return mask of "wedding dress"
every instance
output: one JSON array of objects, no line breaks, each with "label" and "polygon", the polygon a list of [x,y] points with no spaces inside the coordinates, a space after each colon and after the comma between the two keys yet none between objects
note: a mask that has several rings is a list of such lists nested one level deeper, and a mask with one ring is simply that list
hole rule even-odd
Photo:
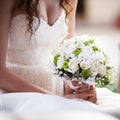
[{"label": "wedding dress", "polygon": [[[35,35],[32,35],[30,40],[30,33],[26,33],[28,23],[26,19],[26,16],[22,14],[17,16],[12,19],[11,23],[10,36],[8,48],[7,62],[7,66],[9,70],[17,74],[26,80],[36,85],[44,88],[57,94],[62,95],[63,93],[63,82],[58,80],[53,76],[51,66],[52,52],[57,45],[58,44],[65,38],[68,33],[68,28],[66,24],[65,17],[65,12],[63,11],[54,24],[51,26],[48,24],[42,19],[40,21],[40,25],[35,33]],[[35,29],[38,24],[38,20],[35,16],[34,18],[33,29]]]},{"label": "wedding dress", "polygon": [[[40,25],[36,31],[35,34],[36,35],[32,35],[30,40],[30,34],[26,32],[27,30],[27,22],[26,17],[24,14],[18,15],[12,19],[11,24],[9,37],[9,41],[7,55],[7,59],[6,64],[9,70],[17,74],[21,77],[35,85],[42,87],[56,94],[61,95],[63,94],[63,81],[55,77],[52,71],[51,65],[52,53],[53,49],[68,35],[68,28],[66,24],[65,17],[65,12],[63,11],[54,24],[51,26],[48,24],[42,19],[40,21]],[[50,111],[61,110],[78,110],[93,111],[97,111],[101,110],[120,117],[119,115],[120,107],[120,95],[118,94],[113,93],[107,89],[103,88],[105,89],[97,89],[97,94],[98,100],[96,104],[93,104],[89,102],[87,102],[83,100],[76,100],[66,99],[61,97],[48,95],[37,93],[8,93],[0,94],[0,110],[3,111],[9,111],[20,112],[24,111],[31,112]],[[38,24],[38,21],[36,17],[34,17],[33,29],[35,29]]]}]

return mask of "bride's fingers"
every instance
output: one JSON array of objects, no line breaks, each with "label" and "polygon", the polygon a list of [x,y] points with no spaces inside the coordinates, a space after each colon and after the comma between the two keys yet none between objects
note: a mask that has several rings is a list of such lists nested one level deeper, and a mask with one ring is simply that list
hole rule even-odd
[{"label": "bride's fingers", "polygon": [[69,94],[64,96],[65,98],[74,99],[72,98],[77,98],[82,99],[90,97],[91,94],[85,93],[80,93],[78,94]]},{"label": "bride's fingers", "polygon": [[79,81],[74,81],[73,79],[72,83],[74,86],[78,86],[80,88],[88,88],[90,89],[94,86],[84,83],[83,83]]},{"label": "bride's fingers", "polygon": [[72,84],[75,86],[79,86],[81,84],[77,81],[72,81]]},{"label": "bride's fingers", "polygon": [[93,97],[90,97],[86,100],[93,103],[96,103],[97,99],[97,97],[95,96],[91,96]]},{"label": "bride's fingers", "polygon": [[91,85],[83,83],[81,87],[82,88],[87,88],[92,89],[93,87],[93,85]]},{"label": "bride's fingers", "polygon": [[75,90],[74,93],[79,93],[87,91],[89,91],[89,88],[87,87],[83,88],[80,88]]},{"label": "bride's fingers", "polygon": [[85,87],[81,87],[75,90],[75,91],[73,92],[78,93],[86,91],[94,90],[95,92],[95,88],[92,86],[83,86]]},{"label": "bride's fingers", "polygon": [[78,85],[79,87],[80,85],[81,90],[83,88],[87,88],[91,89],[92,85],[87,84],[83,83]]},{"label": "bride's fingers", "polygon": [[86,100],[86,98],[91,97],[95,95],[95,91],[87,91],[85,92],[73,94],[65,95],[66,98],[77,98]]},{"label": "bride's fingers", "polygon": [[91,90],[95,90],[96,89],[95,86],[92,85],[91,88]]}]

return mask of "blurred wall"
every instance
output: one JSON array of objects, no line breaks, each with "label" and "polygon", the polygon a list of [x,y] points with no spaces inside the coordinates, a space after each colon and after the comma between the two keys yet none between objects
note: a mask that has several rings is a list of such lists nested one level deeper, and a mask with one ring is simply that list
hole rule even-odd
[{"label": "blurred wall", "polygon": [[120,15],[120,0],[85,0],[85,7],[86,11],[85,12],[85,16],[89,22],[94,23],[107,23],[107,24],[111,23],[115,20],[118,15]]}]

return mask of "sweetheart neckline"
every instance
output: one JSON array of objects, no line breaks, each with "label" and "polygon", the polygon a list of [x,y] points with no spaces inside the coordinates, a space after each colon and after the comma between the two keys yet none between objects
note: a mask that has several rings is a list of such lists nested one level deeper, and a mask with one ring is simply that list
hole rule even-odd
[{"label": "sweetheart neckline", "polygon": [[[42,18],[40,18],[40,21],[44,23],[50,28],[54,27],[59,21],[63,14],[64,12],[65,14],[64,10],[63,10],[56,20],[55,20],[53,24],[51,25]],[[26,18],[26,14],[19,14],[15,16],[12,18],[12,22],[13,21],[17,18],[21,16],[25,16]],[[34,16],[33,15],[34,19],[38,19],[36,18],[38,17]]]}]

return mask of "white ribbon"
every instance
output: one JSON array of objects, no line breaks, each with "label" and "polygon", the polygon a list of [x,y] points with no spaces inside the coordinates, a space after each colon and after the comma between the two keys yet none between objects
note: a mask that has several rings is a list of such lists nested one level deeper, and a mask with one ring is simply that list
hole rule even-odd
[{"label": "white ribbon", "polygon": [[[79,86],[74,86],[72,83],[72,82],[73,81],[77,81],[75,80],[69,81],[68,80],[68,84],[71,89],[75,90],[79,88],[81,87]],[[81,84],[81,82],[78,83]]]}]

